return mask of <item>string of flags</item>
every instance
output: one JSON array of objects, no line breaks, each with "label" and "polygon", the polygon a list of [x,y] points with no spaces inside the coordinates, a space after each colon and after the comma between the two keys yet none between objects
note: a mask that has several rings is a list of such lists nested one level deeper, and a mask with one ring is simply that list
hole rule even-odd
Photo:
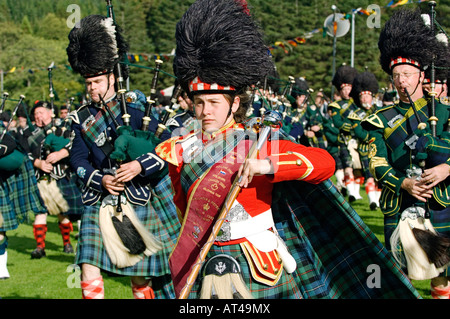
[{"label": "string of flags", "polygon": [[[277,41],[272,45],[268,47],[271,52],[275,49],[281,48],[287,55],[295,47],[301,44],[306,43],[306,39],[308,39],[319,33],[325,37],[326,33],[326,28],[321,27],[308,32],[301,36],[280,41]],[[419,3],[429,1],[427,0],[404,0],[396,1],[392,0],[383,8],[393,8],[407,4],[415,3]],[[362,8],[352,9],[350,13],[344,15],[343,19],[351,19],[352,14],[356,14],[369,16],[377,13],[374,11],[370,12]]]},{"label": "string of flags", "polygon": [[[293,48],[306,43],[308,38],[309,39],[315,35],[320,33],[325,37],[327,30],[322,27],[320,28],[316,28],[299,36],[280,41],[276,41],[273,45],[269,46],[270,51],[281,48],[287,54],[294,49]],[[169,61],[175,54],[175,48],[169,53],[162,54],[148,53],[127,53],[128,62],[132,63],[155,60],[158,59]],[[28,72],[32,74],[41,71],[47,71],[47,67],[40,67],[30,68],[20,67],[18,68],[14,66],[9,70],[0,70],[0,72],[4,75],[16,72]],[[425,2],[429,0],[402,0],[396,1],[392,0],[383,8],[393,8],[407,4]],[[350,19],[354,13],[361,15],[369,16],[377,13],[374,11],[370,12],[364,9],[360,8],[358,9],[352,9],[351,12],[346,14],[343,19]],[[71,70],[70,65],[65,64],[54,67],[62,67]]]}]

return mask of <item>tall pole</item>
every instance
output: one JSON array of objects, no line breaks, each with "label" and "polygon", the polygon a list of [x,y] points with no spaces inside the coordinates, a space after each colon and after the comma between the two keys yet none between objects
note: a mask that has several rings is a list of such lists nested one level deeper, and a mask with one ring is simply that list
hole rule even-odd
[{"label": "tall pole", "polygon": [[[336,68],[336,45],[337,41],[336,32],[334,26],[334,25],[336,22],[336,13],[337,7],[334,5],[333,4],[331,8],[332,8],[334,12],[333,25],[333,51],[332,70],[332,77],[333,79],[335,74]],[[331,96],[334,96],[334,87],[332,84],[331,89]]]},{"label": "tall pole", "polygon": [[355,38],[355,14],[362,8],[358,8],[358,9],[352,11],[352,22],[351,26],[352,30],[351,31],[351,67],[354,67],[354,56]]}]

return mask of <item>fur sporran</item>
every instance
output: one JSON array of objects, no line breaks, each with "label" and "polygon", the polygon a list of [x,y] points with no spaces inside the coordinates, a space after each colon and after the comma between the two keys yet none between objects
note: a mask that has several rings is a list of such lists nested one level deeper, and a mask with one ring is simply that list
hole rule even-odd
[{"label": "fur sporran", "polygon": [[38,181],[37,185],[41,196],[50,215],[59,215],[60,213],[64,213],[69,210],[69,206],[67,202],[64,198],[55,180],[51,178],[48,180],[42,179]]},{"label": "fur sporran", "polygon": [[[420,207],[408,207],[402,214],[399,223],[391,237],[390,241],[394,258],[403,266],[405,266],[405,258],[409,278],[416,280],[421,280],[430,279],[438,276],[443,271],[445,264],[442,264],[442,254],[448,254],[448,248],[443,250],[440,244],[433,247],[428,244],[441,238],[436,232],[428,218],[424,218],[425,210]],[[402,255],[403,250],[404,259]]]},{"label": "fur sporran", "polygon": [[99,214],[99,224],[106,251],[113,264],[120,268],[132,266],[141,260],[144,256],[150,256],[162,249],[162,244],[151,234],[147,230],[138,218],[132,207],[122,195],[121,208],[121,212],[117,212],[117,196],[115,200],[104,200],[101,206]]}]

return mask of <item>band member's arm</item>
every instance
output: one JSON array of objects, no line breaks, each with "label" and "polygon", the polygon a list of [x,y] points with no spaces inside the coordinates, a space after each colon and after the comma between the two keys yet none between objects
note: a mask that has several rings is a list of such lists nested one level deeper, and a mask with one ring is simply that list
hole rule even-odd
[{"label": "band member's arm", "polygon": [[82,138],[81,133],[81,126],[78,124],[73,124],[72,128],[75,134],[72,145],[70,160],[71,167],[76,173],[83,183],[83,184],[100,192],[103,192],[102,181],[103,175],[100,171],[95,169],[91,164],[89,160],[89,149],[86,144]]},{"label": "band member's arm", "polygon": [[337,127],[340,131],[341,132],[345,133],[349,133],[351,129],[351,125],[347,120],[342,117],[340,113],[341,107],[338,103],[334,102],[329,104],[328,109],[331,110],[331,119],[335,127]]},{"label": "band member's arm", "polygon": [[388,150],[384,141],[383,136],[382,129],[370,131],[369,158],[369,168],[371,173],[375,178],[378,181],[383,185],[390,189],[393,193],[399,194],[401,187],[402,183],[406,177],[405,175],[401,173],[394,169],[388,161]]},{"label": "band member's arm", "polygon": [[315,147],[309,147],[283,140],[269,143],[271,149],[267,158],[270,160],[273,167],[273,178],[272,182],[277,182],[289,180],[302,180],[310,183],[317,184],[328,179],[334,174],[335,166],[335,162],[331,155],[326,150]]}]

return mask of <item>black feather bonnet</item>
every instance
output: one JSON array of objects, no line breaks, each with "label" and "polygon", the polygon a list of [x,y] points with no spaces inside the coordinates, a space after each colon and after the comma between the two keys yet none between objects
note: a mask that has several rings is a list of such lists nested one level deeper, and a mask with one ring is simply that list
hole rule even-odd
[{"label": "black feather bonnet", "polygon": [[[108,18],[100,15],[89,15],[81,20],[69,33],[69,44],[66,50],[69,62],[73,70],[86,78],[114,72],[116,64],[122,61],[128,49],[128,45],[122,36],[120,27],[115,24],[112,18]],[[127,78],[128,73],[127,68],[123,68],[122,77]]]},{"label": "black feather bonnet", "polygon": [[191,93],[209,93],[218,92],[222,93],[241,92],[249,86],[262,82],[268,73],[273,67],[268,48],[264,43],[262,32],[250,15],[245,0],[198,0],[190,6],[176,26],[176,50],[173,67],[176,76],[184,90]]},{"label": "black feather bonnet", "polygon": [[437,41],[431,29],[427,27],[419,9],[412,10],[410,9],[400,9],[394,13],[384,26],[380,33],[378,44],[380,52],[380,62],[382,69],[391,76],[393,67],[400,64],[406,64],[414,66],[422,70],[426,70],[431,64],[433,54],[435,53]]},{"label": "black feather bonnet", "polygon": [[350,95],[353,99],[357,106],[361,106],[359,97],[362,92],[369,92],[373,95],[377,94],[379,89],[378,81],[373,73],[366,71],[360,73],[355,77]]},{"label": "black feather bonnet", "polygon": [[358,73],[358,71],[354,68],[348,65],[341,65],[336,71],[334,77],[333,75],[332,84],[339,90],[341,90],[343,86],[348,85],[352,85],[354,80],[354,79]]}]

